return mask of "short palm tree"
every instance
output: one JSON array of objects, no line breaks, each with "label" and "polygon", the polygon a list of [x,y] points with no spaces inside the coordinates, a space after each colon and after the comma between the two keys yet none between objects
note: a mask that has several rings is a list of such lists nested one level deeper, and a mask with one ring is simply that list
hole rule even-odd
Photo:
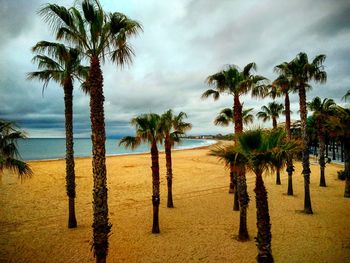
[{"label": "short palm tree", "polygon": [[18,174],[20,178],[24,178],[26,176],[31,176],[33,173],[31,169],[28,164],[21,160],[18,150],[17,145],[17,140],[26,138],[25,134],[20,130],[16,127],[14,123],[4,120],[0,119],[0,173],[2,173],[4,169],[9,169]]},{"label": "short palm tree", "polygon": [[[252,73],[257,68],[255,63],[248,63],[242,71],[236,65],[229,65],[223,70],[208,77],[206,82],[210,85],[215,85],[215,89],[209,89],[202,94],[202,98],[207,98],[212,95],[215,101],[221,96],[219,95],[225,93],[233,96],[234,130],[235,137],[243,131],[242,105],[240,101],[240,96],[246,94],[250,91],[252,95],[256,97],[266,93],[266,86],[264,85],[265,77],[257,75],[253,75]],[[239,194],[240,214],[240,226],[238,239],[242,241],[250,239],[249,238],[246,222],[246,215],[249,198],[247,191],[246,178],[243,170],[237,171],[234,170],[234,166],[232,166],[232,172],[234,177],[237,176],[237,189]],[[231,186],[231,179],[230,184]]]},{"label": "short palm tree", "polygon": [[75,212],[75,199],[76,195],[75,186],[74,156],[73,141],[73,83],[75,78],[83,82],[86,79],[89,68],[81,65],[81,54],[77,49],[67,47],[63,44],[44,41],[40,41],[31,50],[37,54],[34,56],[33,61],[38,64],[39,71],[32,72],[28,73],[28,79],[32,80],[36,79],[44,82],[43,90],[46,88],[50,80],[57,82],[63,89],[64,93],[65,115],[66,152],[66,189],[69,201],[69,205],[68,228],[73,228],[77,227],[77,224]]},{"label": "short palm tree", "polygon": [[262,130],[254,130],[241,133],[235,146],[219,147],[211,151],[211,155],[217,156],[221,160],[227,165],[235,164],[240,170],[250,170],[254,172],[256,176],[255,192],[256,196],[256,201],[257,227],[258,231],[256,239],[258,250],[257,262],[266,263],[273,262],[273,259],[271,245],[271,228],[268,204],[267,193],[262,176],[265,171],[274,169],[275,167],[274,160],[277,158],[286,160],[287,156],[297,149],[298,145],[293,141],[285,140],[285,134],[282,130],[278,129],[267,132],[263,132]]},{"label": "short palm tree", "polygon": [[[215,125],[228,126],[232,123],[234,123],[234,113],[232,109],[230,108],[223,108],[225,109],[221,110],[217,117],[215,118],[214,123]],[[233,210],[235,211],[239,211],[238,190],[237,192],[235,188],[237,185],[237,178],[234,174],[234,168],[233,164],[230,170],[230,179],[231,179],[229,191],[230,193],[234,193],[234,199]],[[242,109],[242,113],[243,121],[244,125],[248,125],[248,124],[253,122],[254,118],[253,114],[251,114],[252,109],[254,108],[250,108],[248,109]]]},{"label": "short palm tree", "polygon": [[297,57],[290,62],[285,62],[280,65],[280,70],[277,71],[284,74],[292,80],[293,84],[298,91],[299,95],[300,118],[301,122],[301,134],[303,143],[302,158],[302,162],[303,168],[302,173],[304,176],[304,212],[308,214],[313,214],[311,202],[310,189],[309,185],[310,183],[310,172],[311,174],[309,158],[308,139],[306,127],[307,112],[306,97],[306,92],[307,88],[311,88],[308,82],[313,80],[317,83],[325,83],[327,79],[327,75],[324,69],[323,64],[327,56],[323,55],[319,55],[309,62],[307,54],[302,52],[297,55]]},{"label": "short palm tree", "polygon": [[186,131],[192,128],[192,125],[189,123],[183,121],[187,116],[185,112],[181,112],[177,115],[174,115],[171,109],[170,109],[161,115],[161,123],[162,129],[164,133],[164,142],[165,148],[167,176],[166,175],[167,181],[168,194],[167,205],[168,208],[173,208],[172,185],[173,181],[172,164],[171,149],[174,144],[180,142],[181,136],[185,134]]},{"label": "short palm tree", "polygon": [[86,86],[90,95],[90,113],[92,136],[92,158],[94,187],[93,192],[93,243],[94,253],[97,262],[105,262],[108,251],[108,235],[112,226],[108,221],[107,181],[105,159],[105,142],[106,138],[105,131],[104,108],[103,81],[103,74],[101,68],[101,60],[103,63],[107,57],[118,65],[123,66],[127,63],[131,63],[134,53],[132,48],[127,41],[131,36],[136,35],[142,28],[138,22],[129,18],[123,14],[118,12],[110,13],[105,12],[98,0],[82,0],[79,7],[66,8],[55,4],[48,4],[41,8],[39,12],[50,25],[58,40],[64,40],[78,47],[84,55],[90,62],[90,68]]},{"label": "short palm tree", "polygon": [[277,119],[278,119],[280,114],[282,114],[284,108],[283,104],[274,102],[273,100],[273,102],[268,103],[268,106],[265,106],[265,105],[261,107],[261,111],[258,112],[257,115],[258,118],[263,120],[264,122],[272,120],[273,128],[274,129],[278,128],[277,127]]},{"label": "short palm tree", "polygon": [[152,113],[148,114],[143,114],[139,116],[132,119],[131,124],[135,127],[136,131],[136,137],[129,136],[123,137],[120,141],[119,145],[123,145],[127,148],[135,149],[138,146],[143,142],[149,143],[151,145],[152,177],[152,189],[153,219],[152,233],[160,233],[159,224],[159,214],[160,194],[160,190],[159,183],[160,185],[159,172],[159,154],[157,146],[157,142],[163,143],[164,136],[164,132],[162,128],[161,122],[161,118],[159,115]]},{"label": "short palm tree", "polygon": [[312,101],[307,103],[308,108],[313,112],[313,116],[315,120],[316,124],[316,131],[318,139],[319,145],[319,152],[320,158],[319,156],[320,172],[320,186],[326,187],[325,172],[325,142],[326,132],[325,125],[330,116],[334,114],[336,107],[336,103],[331,99],[326,98],[322,101],[319,97],[315,97]]}]

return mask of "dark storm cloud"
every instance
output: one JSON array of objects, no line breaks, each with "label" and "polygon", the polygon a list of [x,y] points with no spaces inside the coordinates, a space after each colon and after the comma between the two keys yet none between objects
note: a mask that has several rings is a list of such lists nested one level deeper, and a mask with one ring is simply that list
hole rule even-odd
[{"label": "dark storm cloud", "polygon": [[40,0],[29,0],[31,1],[23,0],[0,0],[0,29],[1,35],[0,33],[1,38],[0,45],[5,44],[8,40],[21,34],[25,30],[30,31],[31,20],[33,19],[33,14],[38,6],[39,6]]},{"label": "dark storm cloud", "polygon": [[331,6],[323,10],[325,14],[320,20],[319,22],[309,29],[310,33],[315,32],[320,36],[327,37],[335,36],[343,33],[350,32],[350,2],[347,0],[338,0],[330,2]]}]

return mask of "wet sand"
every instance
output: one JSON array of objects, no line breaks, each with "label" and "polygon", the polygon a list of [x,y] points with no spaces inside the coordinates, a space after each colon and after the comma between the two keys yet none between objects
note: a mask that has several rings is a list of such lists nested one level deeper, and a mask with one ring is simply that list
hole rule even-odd
[{"label": "wet sand", "polygon": [[[228,194],[228,172],[216,158],[208,155],[208,148],[173,152],[173,171],[174,175],[173,192],[175,209],[166,208],[166,196],[165,161],[164,154],[160,155],[161,180],[160,235],[151,235],[152,215],[151,192],[151,160],[149,154],[107,157],[110,221],[113,225],[110,240],[108,262],[255,262],[257,251],[254,239],[256,232],[255,197],[253,192],[255,179],[252,173],[247,174],[248,189],[251,200],[248,212],[248,228],[251,240],[243,243],[234,240],[238,231],[239,213],[232,211],[233,195]],[[77,188],[76,209],[78,229],[67,229],[67,210],[68,204],[65,188],[65,160],[29,162],[35,174],[32,178],[22,182],[8,171],[0,177],[0,262],[94,262],[91,246],[92,232],[92,183],[91,158],[76,159],[76,180]],[[287,177],[285,172],[282,173],[282,186],[275,185],[275,175],[266,175],[264,179],[268,192],[272,230],[272,248],[275,262],[330,262],[350,262],[350,199],[343,198],[344,182],[337,179],[337,171],[343,168],[341,164],[327,164],[326,173],[327,188],[319,188],[319,168],[315,161],[311,161],[311,196],[314,215],[306,215],[300,212],[303,207],[303,179],[301,175],[301,164],[297,162],[294,180],[294,188],[295,196],[287,196]]]}]

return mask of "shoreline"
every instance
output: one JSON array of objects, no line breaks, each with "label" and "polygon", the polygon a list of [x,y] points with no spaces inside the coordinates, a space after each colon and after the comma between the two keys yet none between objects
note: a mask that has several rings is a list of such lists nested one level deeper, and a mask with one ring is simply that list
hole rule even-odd
[{"label": "shoreline", "polygon": [[[220,140],[208,139],[209,140],[203,139],[197,139],[200,140],[212,141],[212,143],[211,144],[196,146],[192,147],[180,148],[174,149],[176,148],[172,148],[172,152],[175,151],[184,151],[198,149],[204,149],[214,145],[220,144]],[[106,159],[107,157],[126,156],[143,155],[151,153],[148,151],[146,152],[134,152],[130,153],[110,154],[106,154]],[[51,162],[56,161],[65,160],[65,157],[61,158],[56,158],[44,159],[24,160],[24,161],[30,164],[30,163],[45,162]],[[90,156],[74,156],[74,160],[88,159],[92,158],[91,154]],[[160,152],[158,153],[163,153],[166,151],[163,149],[158,151]],[[190,140],[194,140],[196,139],[192,139]]]}]

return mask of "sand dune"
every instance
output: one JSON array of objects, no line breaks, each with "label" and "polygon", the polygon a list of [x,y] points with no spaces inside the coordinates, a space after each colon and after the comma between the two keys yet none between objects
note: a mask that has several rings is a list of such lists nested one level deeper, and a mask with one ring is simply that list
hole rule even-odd
[{"label": "sand dune", "polygon": [[[254,240],[256,234],[255,217],[254,178],[253,174],[247,174],[248,188],[251,199],[248,215],[248,227],[251,237],[250,241],[242,243],[236,241],[235,236],[238,230],[239,213],[232,211],[233,196],[228,193],[228,172],[215,158],[207,155],[208,149],[177,151],[173,153],[174,185],[174,209],[166,209],[166,187],[164,154],[160,155],[161,180],[160,235],[151,235],[152,212],[150,156],[146,154],[126,156],[107,157],[110,220],[113,225],[108,258],[110,262],[254,262],[257,251]],[[95,262],[91,251],[92,197],[92,184],[91,159],[76,159],[77,189],[76,208],[77,212],[78,228],[73,230],[67,229],[67,210],[68,204],[65,189],[65,164],[63,160],[30,162],[35,176],[22,182],[8,172],[2,175],[0,183],[0,262]],[[329,187],[323,188],[318,186],[319,179],[318,166],[312,161],[311,193],[314,215],[310,216],[299,212],[303,207],[303,179],[301,175],[301,165],[297,162],[294,180],[295,197],[285,195],[287,188],[286,174],[282,172],[282,186],[277,186],[273,175],[265,176],[265,182],[268,190],[272,230],[272,249],[276,262],[350,262],[350,199],[343,198],[344,182],[337,180],[336,171],[343,167],[333,163],[326,167],[326,179]]]}]

